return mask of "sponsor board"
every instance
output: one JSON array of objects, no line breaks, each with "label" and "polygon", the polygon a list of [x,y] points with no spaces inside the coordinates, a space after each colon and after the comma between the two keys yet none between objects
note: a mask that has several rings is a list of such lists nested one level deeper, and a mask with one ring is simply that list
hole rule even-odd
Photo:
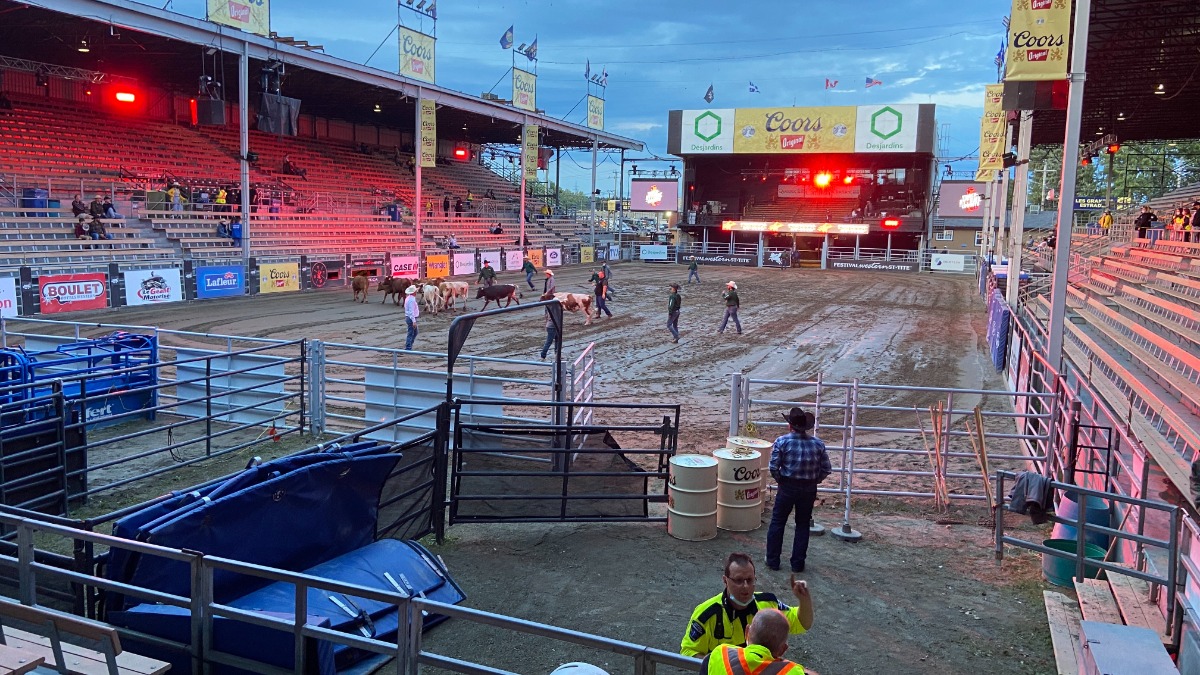
[{"label": "sponsor board", "polygon": [[212,22],[236,28],[265,37],[270,35],[270,9],[269,0],[207,0],[207,19]]},{"label": "sponsor board", "polygon": [[523,127],[522,136],[522,164],[526,182],[537,182],[539,151],[539,125],[528,124]]},{"label": "sponsor board", "polygon": [[895,104],[891,105],[857,106],[855,142],[854,151],[858,153],[897,152],[915,152],[917,148],[917,134],[919,106],[915,104]]},{"label": "sponsor board", "polygon": [[686,253],[679,250],[676,261],[680,264],[687,264],[694,261],[700,264],[728,265],[737,266],[757,266],[757,257],[753,255],[722,253]]},{"label": "sponsor board", "polygon": [[197,298],[205,299],[221,297],[242,296],[245,292],[245,282],[243,268],[239,266],[210,266],[196,268],[196,278],[197,282],[196,293]]},{"label": "sponsor board", "polygon": [[794,153],[854,153],[857,108],[853,106],[826,106],[822,107],[737,108],[734,117],[734,152],[755,154]]},{"label": "sponsor board", "polygon": [[299,263],[266,263],[259,265],[259,293],[276,293],[300,290]]},{"label": "sponsor board", "polygon": [[400,75],[430,83],[435,83],[435,57],[436,41],[434,37],[399,26]]},{"label": "sponsor board", "polygon": [[965,256],[958,254],[932,254],[930,266],[932,271],[948,271],[961,272],[965,271]]},{"label": "sponsor board", "polygon": [[427,276],[430,278],[442,278],[450,276],[450,256],[443,254],[431,255],[426,257]]},{"label": "sponsor board", "polygon": [[[1074,206],[1075,210],[1103,210],[1108,208],[1106,197],[1079,196],[1075,197]],[[1126,196],[1116,198],[1116,204],[1118,208],[1127,208],[1133,205],[1132,197]]]},{"label": "sponsor board", "polygon": [[591,263],[595,261],[595,248],[592,246],[580,246],[580,260],[581,264]]},{"label": "sponsor board", "polygon": [[497,251],[480,252],[481,265],[483,261],[489,262],[494,270],[499,271],[504,269],[501,265],[501,253]]},{"label": "sponsor board", "polygon": [[777,189],[778,197],[788,199],[855,199],[859,197],[861,192],[861,187],[857,185],[832,185],[825,188],[819,188],[814,186],[790,184],[780,184]]},{"label": "sponsor board", "polygon": [[996,171],[1003,169],[1003,155],[1006,150],[1006,125],[1007,115],[1003,109],[1003,84],[986,85],[985,92],[984,113],[981,120],[979,165],[975,177],[977,181],[988,182],[994,179]]},{"label": "sponsor board", "polygon": [[774,267],[787,268],[791,266],[791,252],[786,250],[768,250],[764,252],[763,267]]},{"label": "sponsor board", "polygon": [[535,74],[513,67],[512,84],[513,93],[512,100],[515,107],[532,112],[536,111],[536,98],[537,78]]},{"label": "sponsor board", "polygon": [[463,275],[475,273],[475,258],[473,253],[454,253],[452,262],[453,268],[453,275]]},{"label": "sponsor board", "polygon": [[682,110],[681,149],[682,154],[728,154],[734,152],[734,133],[735,109],[716,109],[712,110]]},{"label": "sponsor board", "polygon": [[587,126],[592,129],[599,130],[603,130],[604,126],[605,106],[605,100],[588,94],[587,101],[587,109],[588,113],[587,120]]},{"label": "sponsor board", "polygon": [[678,211],[679,203],[678,198],[679,184],[677,180],[671,179],[631,179],[630,211]]},{"label": "sponsor board", "polygon": [[529,249],[526,253],[535,268],[540,268],[544,266],[544,260],[543,251],[540,249]]},{"label": "sponsor board", "polygon": [[561,249],[555,248],[548,248],[544,251],[546,256],[545,263],[547,267],[556,267],[562,265],[562,256]]},{"label": "sponsor board", "polygon": [[17,279],[10,277],[0,278],[0,317],[10,317],[17,316],[18,312],[17,295]]},{"label": "sponsor board", "polygon": [[505,265],[504,269],[508,271],[518,271],[523,267],[524,255],[522,251],[518,250],[507,250],[504,255],[505,257]]},{"label": "sponsor board", "polygon": [[887,261],[849,260],[829,260],[830,269],[841,270],[860,270],[883,271],[914,272],[919,271],[919,265],[915,262]]},{"label": "sponsor board", "polygon": [[131,270],[124,273],[126,304],[131,306],[182,301],[183,297],[180,269],[171,268],[159,270]]},{"label": "sponsor board", "polygon": [[418,161],[421,168],[429,168],[436,167],[437,155],[437,131],[436,112],[437,106],[436,101],[429,99],[421,99],[419,103],[420,111],[420,133],[421,137]]},{"label": "sponsor board", "polygon": [[389,267],[390,275],[394,277],[414,279],[419,277],[420,271],[418,256],[409,256],[393,253],[389,259]]},{"label": "sponsor board", "polygon": [[1008,31],[1005,63],[1006,69],[1004,80],[1008,82],[1054,80],[1066,79],[1071,25],[1072,3],[1064,0],[1015,0],[1012,5],[1011,19]]},{"label": "sponsor board", "polygon": [[987,183],[970,181],[943,181],[941,185],[938,207],[938,217],[981,218],[983,214]]},{"label": "sponsor board", "polygon": [[39,278],[40,311],[44,314],[97,309],[103,309],[108,306],[107,283],[107,275],[102,273],[75,274],[43,276]]},{"label": "sponsor board", "polygon": [[639,256],[642,261],[666,261],[668,252],[666,245],[641,245],[639,248]]},{"label": "sponsor board", "polygon": [[621,249],[620,245],[616,244],[610,244],[608,251],[608,261],[619,261],[621,258]]}]

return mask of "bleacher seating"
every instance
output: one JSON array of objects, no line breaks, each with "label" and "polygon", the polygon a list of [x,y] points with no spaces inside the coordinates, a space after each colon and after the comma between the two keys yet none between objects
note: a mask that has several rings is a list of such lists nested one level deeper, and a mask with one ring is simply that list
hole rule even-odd
[{"label": "bleacher seating", "polygon": [[744,218],[750,220],[796,222],[844,222],[858,206],[858,201],[854,199],[790,200],[782,199],[774,202],[758,204],[747,207]]},{"label": "bleacher seating", "polygon": [[127,262],[171,258],[178,255],[173,248],[158,245],[158,241],[130,221],[102,219],[111,240],[79,240],[74,235],[75,219],[69,210],[21,209],[5,209],[0,212],[0,267],[28,265],[123,261]]}]

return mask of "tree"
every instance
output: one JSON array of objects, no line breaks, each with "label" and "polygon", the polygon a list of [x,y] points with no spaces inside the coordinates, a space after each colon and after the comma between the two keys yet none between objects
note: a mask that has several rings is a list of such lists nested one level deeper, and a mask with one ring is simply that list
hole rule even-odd
[{"label": "tree", "polygon": [[[1137,142],[1121,144],[1120,149],[1113,158],[1113,198],[1130,197],[1133,204],[1139,204],[1183,186],[1200,181],[1200,140],[1171,142]],[[1029,204],[1040,204],[1045,208],[1053,208],[1057,204],[1045,199],[1045,193],[1052,189],[1057,193],[1061,182],[1062,148],[1057,145],[1037,146],[1031,150]],[[1089,166],[1078,166],[1075,193],[1080,196],[1101,197],[1106,194],[1108,175],[1108,154],[1102,150]]]}]

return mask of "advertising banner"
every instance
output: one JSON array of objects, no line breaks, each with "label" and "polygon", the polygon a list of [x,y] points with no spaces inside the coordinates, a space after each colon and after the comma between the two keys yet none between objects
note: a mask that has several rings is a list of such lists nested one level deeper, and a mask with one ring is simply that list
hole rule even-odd
[{"label": "advertising banner", "polygon": [[108,304],[107,287],[107,275],[103,273],[85,273],[81,274],[51,275],[39,277],[40,312],[46,314],[107,308]]},{"label": "advertising banner", "polygon": [[131,306],[183,301],[183,296],[180,269],[169,268],[158,271],[144,270],[132,270],[124,272],[126,304]]},{"label": "advertising banner", "polygon": [[429,83],[435,83],[435,58],[436,38],[399,26],[400,67],[399,74],[403,76]]},{"label": "advertising banner", "polygon": [[981,218],[983,214],[984,198],[986,191],[986,183],[969,181],[956,182],[952,181],[943,181],[941,185],[938,207],[938,217]]},{"label": "advertising banner", "polygon": [[667,245],[639,245],[639,256],[641,260],[648,261],[667,261]]},{"label": "advertising banner", "polygon": [[17,280],[12,277],[0,278],[0,317],[12,317],[17,316],[18,312],[17,287]]},{"label": "advertising banner", "polygon": [[414,279],[420,276],[419,258],[416,256],[405,255],[397,253],[391,253],[389,260],[389,267],[390,275],[394,277]]},{"label": "advertising banner", "polygon": [[536,87],[537,75],[514,67],[512,80],[513,96],[513,105],[518,108],[532,112],[536,112]]},{"label": "advertising banner", "polygon": [[595,261],[595,250],[593,246],[581,246],[580,251],[580,260],[581,264],[587,264]]},{"label": "advertising banner", "polygon": [[980,158],[976,177],[977,181],[989,182],[995,179],[994,172],[1002,169],[1006,140],[1006,114],[1002,107],[1003,91],[1003,84],[986,85],[985,92],[984,112],[981,123]]},{"label": "advertising banner", "polygon": [[831,185],[825,188],[820,188],[808,185],[782,184],[777,187],[778,197],[786,199],[857,199],[860,195],[861,187],[857,185]]},{"label": "advertising banner", "polygon": [[426,256],[427,276],[430,278],[441,278],[449,276],[450,272],[450,259],[448,255],[442,254],[430,255]]},{"label": "advertising banner", "polygon": [[855,270],[888,271],[915,272],[919,270],[919,264],[915,262],[883,261],[855,260],[829,260],[830,268],[836,270]]},{"label": "advertising banner", "polygon": [[1072,7],[1072,0],[1013,0],[1008,36],[1005,81],[1028,81],[1061,80],[1066,78]]},{"label": "advertising banner", "polygon": [[540,268],[544,266],[543,250],[539,249],[529,249],[526,253],[535,268]]},{"label": "advertising banner", "polygon": [[265,37],[270,37],[270,11],[269,0],[207,0],[207,19],[212,22],[236,28]]},{"label": "advertising banner", "polygon": [[630,211],[675,211],[679,209],[678,188],[678,179],[631,179]]},{"label": "advertising banner", "polygon": [[608,261],[619,261],[621,258],[621,249],[620,245],[616,244],[610,244],[608,251]]},{"label": "advertising banner", "polygon": [[748,254],[711,253],[689,253],[679,250],[676,257],[676,262],[680,264],[688,264],[694,260],[699,264],[711,264],[741,266],[757,266],[757,256]]},{"label": "advertising banner", "polygon": [[480,253],[481,265],[483,261],[489,262],[494,270],[499,271],[504,269],[501,264],[501,253],[498,251],[487,251]]},{"label": "advertising banner", "polygon": [[961,272],[965,271],[965,256],[957,254],[938,254],[936,253],[931,255],[931,271],[946,271]]},{"label": "advertising banner", "polygon": [[685,154],[728,154],[734,152],[734,135],[735,109],[716,109],[712,110],[682,110],[681,145],[681,152]]},{"label": "advertising banner", "polygon": [[605,104],[605,100],[588,94],[587,101],[587,109],[588,113],[587,120],[587,126],[592,129],[603,130],[604,126]]},{"label": "advertising banner", "polygon": [[[1098,196],[1076,196],[1074,203],[1074,210],[1103,210],[1108,208],[1106,197]],[[1133,205],[1132,197],[1126,196],[1116,198],[1116,205],[1120,208],[1127,208]]]},{"label": "advertising banner", "polygon": [[454,253],[452,262],[453,264],[453,275],[458,275],[471,274],[476,273],[474,253]]},{"label": "advertising banner", "polygon": [[241,266],[208,266],[197,268],[195,273],[197,281],[197,297],[203,299],[241,296],[245,294],[245,284],[244,271]]},{"label": "advertising banner", "polygon": [[770,267],[787,268],[791,267],[791,251],[782,249],[769,249],[764,251],[763,263],[763,267]]},{"label": "advertising banner", "polygon": [[299,263],[264,263],[259,265],[259,293],[276,293],[294,291],[299,291],[300,286]]},{"label": "advertising banner", "polygon": [[562,265],[562,256],[561,249],[557,248],[547,248],[545,251],[545,263],[547,267],[557,267]]},{"label": "advertising banner", "polygon": [[914,104],[896,105],[857,106],[855,142],[854,151],[860,153],[883,152],[916,152],[919,106]]},{"label": "advertising banner", "polygon": [[436,101],[428,99],[420,99],[421,139],[418,159],[422,168],[436,167],[437,145]]},{"label": "advertising banner", "polygon": [[505,253],[505,264],[504,269],[508,271],[517,271],[522,268],[524,260],[524,253],[520,250],[507,250]]},{"label": "advertising banner", "polygon": [[733,149],[735,153],[767,154],[846,153],[854,152],[857,109],[852,106],[833,107],[753,108],[735,109]]},{"label": "advertising banner", "polygon": [[538,125],[525,125],[523,128],[523,165],[526,182],[536,182],[538,166],[539,129]]}]

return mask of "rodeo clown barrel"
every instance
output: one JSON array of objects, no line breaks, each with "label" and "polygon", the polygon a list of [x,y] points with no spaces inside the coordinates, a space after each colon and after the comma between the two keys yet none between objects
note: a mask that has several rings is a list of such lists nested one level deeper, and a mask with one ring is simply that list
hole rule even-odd
[{"label": "rodeo clown barrel", "polygon": [[761,454],[761,488],[765,499],[767,493],[767,483],[769,476],[769,463],[773,442],[748,436],[732,436],[727,438],[727,448],[742,453],[756,451]]},{"label": "rodeo clown barrel", "polygon": [[732,531],[748,531],[756,529],[761,525],[762,497],[762,474],[761,461],[762,453],[752,450],[722,448],[714,452],[717,464],[718,487],[717,492],[717,527]]},{"label": "rodeo clown barrel", "polygon": [[681,540],[696,541],[712,539],[717,535],[717,461],[712,457],[702,455],[687,454],[670,457],[670,474],[668,486],[668,534]]}]

